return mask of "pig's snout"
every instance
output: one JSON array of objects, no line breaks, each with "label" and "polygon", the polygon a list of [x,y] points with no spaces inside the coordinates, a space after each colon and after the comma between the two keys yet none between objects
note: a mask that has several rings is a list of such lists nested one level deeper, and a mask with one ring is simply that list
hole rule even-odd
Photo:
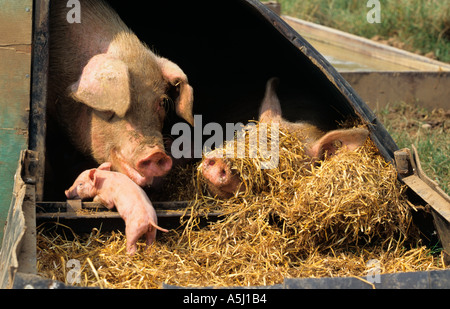
[{"label": "pig's snout", "polygon": [[151,179],[154,177],[163,176],[169,172],[172,166],[172,159],[167,155],[163,152],[156,152],[140,160],[137,164],[137,170],[140,174],[146,178]]},{"label": "pig's snout", "polygon": [[75,186],[75,188],[74,188],[72,187],[67,190],[65,190],[65,194],[68,199],[73,199],[78,198],[78,194]]},{"label": "pig's snout", "polygon": [[74,193],[73,195],[72,192],[68,190],[65,190],[65,194],[68,199],[72,199],[74,197]]},{"label": "pig's snout", "polygon": [[225,162],[219,159],[215,158],[207,158],[204,160],[203,175],[214,185],[223,185],[229,182],[231,176],[231,172],[229,168]]},{"label": "pig's snout", "polygon": [[233,195],[238,191],[243,190],[242,182],[239,176],[233,173],[231,169],[223,159],[217,158],[205,158],[202,164],[202,173],[203,177],[207,180],[209,191],[220,198],[224,198],[229,197]]}]

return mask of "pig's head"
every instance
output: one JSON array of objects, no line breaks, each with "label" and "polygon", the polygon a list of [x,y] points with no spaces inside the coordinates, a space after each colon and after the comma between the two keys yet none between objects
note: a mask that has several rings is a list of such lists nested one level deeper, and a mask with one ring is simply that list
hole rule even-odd
[{"label": "pig's head", "polygon": [[81,173],[77,178],[73,184],[69,189],[65,191],[65,194],[68,199],[84,199],[96,197],[97,193],[98,184],[96,183],[96,179],[95,174],[97,170],[105,170],[109,171],[111,167],[111,163],[107,162],[101,165],[97,168],[87,170]]},{"label": "pig's head", "polygon": [[243,190],[242,182],[239,176],[236,172],[232,170],[227,160],[222,158],[216,157],[215,158],[213,153],[212,153],[204,158],[203,159],[201,165],[201,172],[203,177],[206,181],[208,188],[209,193],[214,196],[221,198],[228,198],[234,195],[238,191]]},{"label": "pig's head", "polygon": [[[331,156],[335,154],[337,150],[343,147],[351,151],[363,145],[368,137],[369,132],[363,128],[358,128],[334,130],[324,133],[315,126],[304,122],[294,123],[283,119],[280,103],[275,91],[279,79],[273,78],[267,82],[265,95],[261,105],[259,116],[259,121],[263,123],[279,123],[280,127],[290,133],[297,136],[304,146],[305,154],[310,157],[312,162],[321,160],[326,156]],[[214,157],[214,152],[203,159],[201,166],[202,175],[206,182],[210,193],[220,198],[227,198],[232,196],[238,191],[242,191],[244,187],[239,175],[231,169],[229,162],[225,159],[221,157]]]},{"label": "pig's head", "polygon": [[193,88],[188,84],[187,77],[177,65],[164,58],[156,56],[148,49],[143,46],[124,52],[119,52],[112,47],[107,53],[99,54],[91,58],[83,70],[79,80],[69,87],[70,96],[75,100],[74,104],[83,104],[81,120],[75,130],[80,141],[74,141],[84,153],[88,153],[99,163],[112,162],[112,169],[124,173],[140,186],[151,185],[154,177],[165,175],[172,168],[172,159],[166,154],[163,143],[162,129],[167,110],[173,102],[177,114],[193,125],[192,107],[193,101]]}]

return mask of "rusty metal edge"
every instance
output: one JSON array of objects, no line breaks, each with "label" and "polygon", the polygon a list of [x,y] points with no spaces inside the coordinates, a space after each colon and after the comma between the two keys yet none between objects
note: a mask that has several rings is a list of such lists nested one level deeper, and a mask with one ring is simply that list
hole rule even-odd
[{"label": "rusty metal edge", "polygon": [[46,128],[46,112],[47,90],[49,55],[49,46],[48,42],[49,38],[49,0],[34,0],[33,17],[32,69],[31,82],[31,94],[29,124],[29,141],[28,148],[37,152],[39,160],[36,164],[37,173],[36,174],[36,200],[39,201],[43,200],[45,165],[45,150]]},{"label": "rusty metal edge", "polygon": [[[83,202],[80,200],[67,200],[67,202],[39,202],[35,204],[38,210],[36,214],[36,220],[49,219],[89,219],[112,218],[121,218],[118,212],[114,210],[110,210],[100,203],[94,202]],[[172,202],[156,202],[152,204],[155,206],[157,216],[160,218],[173,218],[190,217],[192,212],[186,209],[187,208],[189,201],[176,201]],[[204,216],[213,217],[217,217],[222,215],[222,212],[210,212]]]}]

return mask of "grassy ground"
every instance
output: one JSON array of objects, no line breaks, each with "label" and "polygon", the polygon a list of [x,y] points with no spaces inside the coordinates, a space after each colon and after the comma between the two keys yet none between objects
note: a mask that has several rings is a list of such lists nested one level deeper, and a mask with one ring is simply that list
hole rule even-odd
[{"label": "grassy ground", "polygon": [[368,23],[366,16],[373,6],[366,7],[369,0],[278,0],[282,8],[282,14],[293,16],[365,37],[375,39],[403,49],[429,56],[445,62],[450,62],[450,0],[412,0],[380,1],[380,11],[381,23]]},{"label": "grassy ground", "polygon": [[450,110],[439,109],[430,111],[422,107],[404,103],[398,103],[389,105],[377,112],[377,117],[381,120],[392,137],[401,149],[405,147],[410,148],[413,143],[417,148],[424,172],[432,179],[437,182],[446,193],[450,195]]},{"label": "grassy ground", "polygon": [[[282,13],[376,40],[407,50],[429,56],[445,62],[450,62],[450,0],[414,0],[380,1],[381,23],[369,23],[366,16],[373,6],[366,7],[369,0],[277,0],[281,5]],[[412,104],[398,103],[389,105],[376,113],[400,148],[406,147],[411,148],[411,144],[416,145],[425,173],[439,184],[447,194],[450,194],[450,105],[448,110],[428,110]]]}]

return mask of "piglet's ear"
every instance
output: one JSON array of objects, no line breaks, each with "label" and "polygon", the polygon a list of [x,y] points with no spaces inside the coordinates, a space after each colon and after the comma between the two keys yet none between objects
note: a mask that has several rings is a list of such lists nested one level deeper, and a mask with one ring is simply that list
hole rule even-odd
[{"label": "piglet's ear", "polygon": [[369,134],[368,130],[364,128],[354,128],[352,129],[344,129],[331,131],[326,134],[316,142],[313,145],[306,153],[312,157],[322,159],[326,152],[328,156],[334,155],[338,149],[342,147],[346,147],[350,151],[356,150],[356,149],[364,144]]},{"label": "piglet's ear", "polygon": [[94,181],[95,177],[96,169],[92,169],[90,170],[89,171],[89,177],[90,181]]},{"label": "piglet's ear", "polygon": [[266,84],[266,88],[265,95],[261,104],[259,117],[259,121],[267,123],[274,122],[281,122],[281,113],[282,115],[281,106],[278,97],[276,93],[276,87],[278,86],[279,80],[278,78],[270,78]]},{"label": "piglet's ear", "polygon": [[83,70],[79,80],[70,86],[70,94],[75,100],[83,103],[98,111],[111,111],[123,118],[130,105],[130,95],[129,74],[127,65],[122,61],[107,54],[100,54],[91,58]]},{"label": "piglet's ear", "polygon": [[94,188],[98,188],[98,184],[97,169],[91,169],[89,172],[89,178],[91,183]]},{"label": "piglet's ear", "polygon": [[172,85],[179,89],[179,96],[175,101],[175,105],[176,113],[181,117],[186,120],[189,124],[194,125],[193,110],[193,88],[189,85],[187,76],[181,69],[178,65],[165,58],[158,57],[157,60],[161,69],[164,79],[166,80]]}]

